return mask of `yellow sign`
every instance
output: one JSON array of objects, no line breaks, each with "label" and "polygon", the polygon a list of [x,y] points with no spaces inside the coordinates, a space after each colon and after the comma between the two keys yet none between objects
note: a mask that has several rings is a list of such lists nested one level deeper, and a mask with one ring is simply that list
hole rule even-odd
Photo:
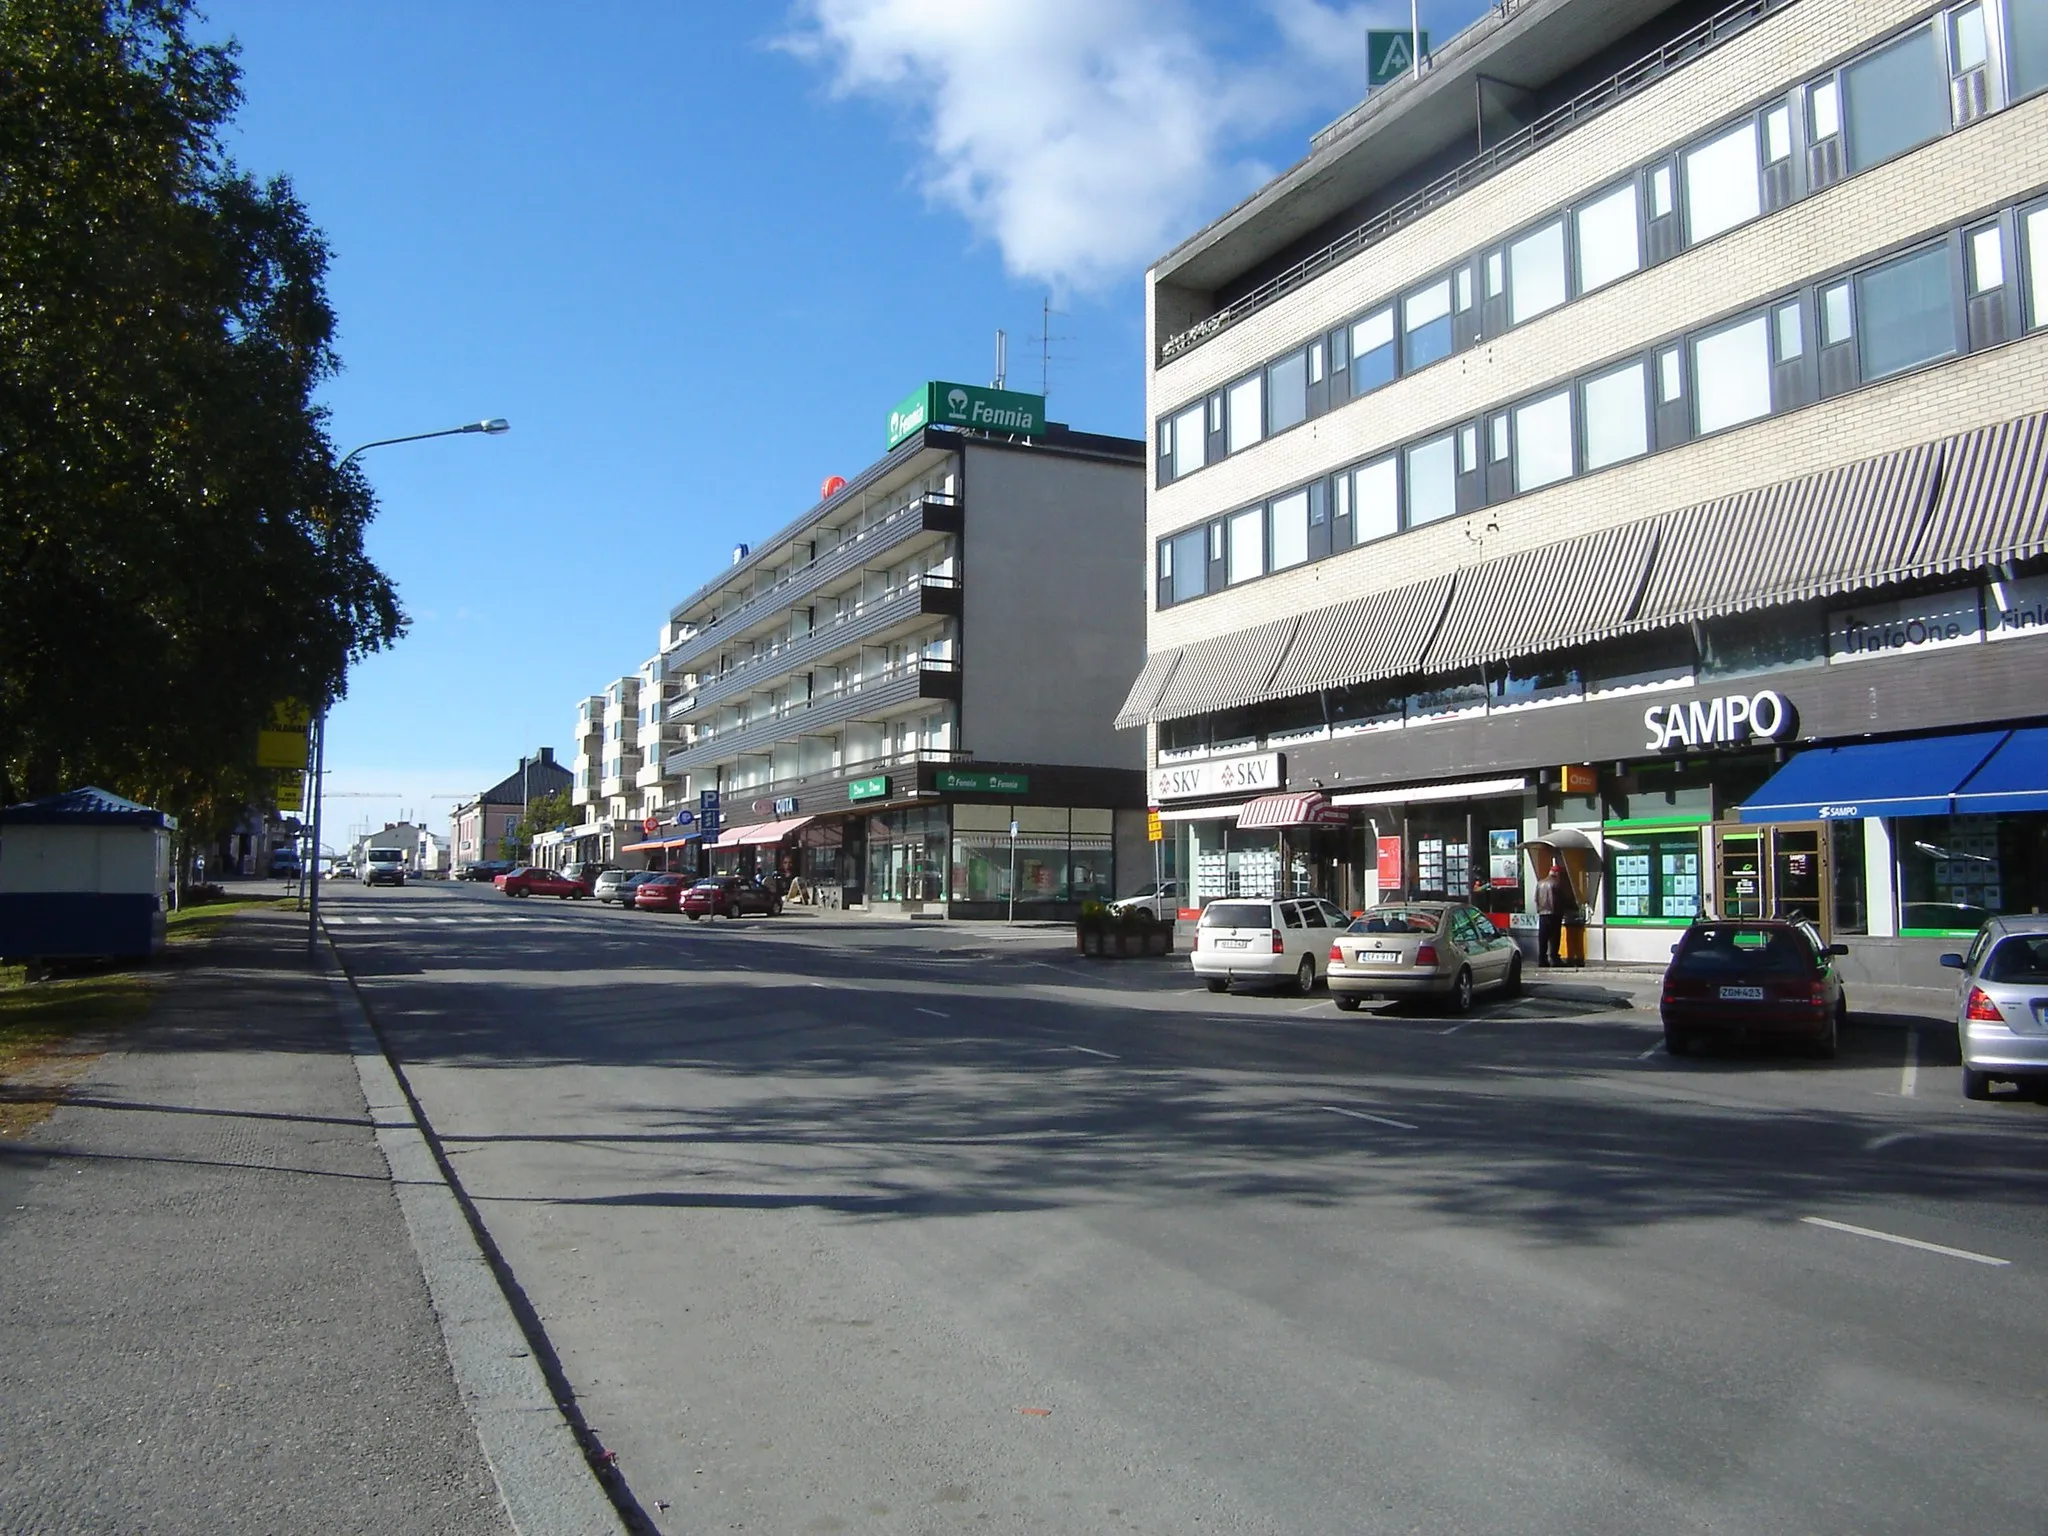
[{"label": "yellow sign", "polygon": [[304,802],[302,781],[299,775],[294,774],[281,778],[278,782],[275,794],[275,808],[281,812],[300,812],[303,808]]},{"label": "yellow sign", "polygon": [[258,732],[256,764],[259,768],[304,769],[307,756],[307,743],[304,731],[264,730]]},{"label": "yellow sign", "polygon": [[1149,840],[1156,843],[1164,840],[1164,836],[1162,818],[1157,810],[1148,810],[1148,836]]},{"label": "yellow sign", "polygon": [[273,706],[271,728],[280,731],[304,732],[311,720],[311,711],[299,700],[283,700]]}]

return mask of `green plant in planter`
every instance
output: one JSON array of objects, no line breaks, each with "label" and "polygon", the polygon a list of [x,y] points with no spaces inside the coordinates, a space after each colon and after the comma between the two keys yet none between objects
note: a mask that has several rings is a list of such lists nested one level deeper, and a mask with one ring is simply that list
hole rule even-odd
[{"label": "green plant in planter", "polygon": [[1106,932],[1114,925],[1116,918],[1105,903],[1095,900],[1084,901],[1076,922],[1077,930],[1084,932]]}]

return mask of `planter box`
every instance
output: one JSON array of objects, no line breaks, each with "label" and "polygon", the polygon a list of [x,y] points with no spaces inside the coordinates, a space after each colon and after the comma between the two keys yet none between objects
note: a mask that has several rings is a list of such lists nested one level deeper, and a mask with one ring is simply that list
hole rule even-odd
[{"label": "planter box", "polygon": [[1076,924],[1077,953],[1088,956],[1109,958],[1166,956],[1174,953],[1174,928],[1166,923],[1143,929],[1102,928],[1084,927]]}]

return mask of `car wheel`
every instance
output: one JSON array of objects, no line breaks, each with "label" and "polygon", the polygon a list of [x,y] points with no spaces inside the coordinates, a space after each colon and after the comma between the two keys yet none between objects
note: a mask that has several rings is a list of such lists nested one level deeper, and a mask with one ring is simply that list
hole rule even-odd
[{"label": "car wheel", "polygon": [[1311,995],[1315,988],[1317,979],[1314,959],[1312,955],[1304,955],[1295,977],[1295,986],[1298,993],[1304,996]]},{"label": "car wheel", "polygon": [[1991,1079],[1988,1073],[1964,1067],[1961,1073],[1962,1096],[1967,1100],[1983,1101],[1991,1098]]},{"label": "car wheel", "polygon": [[1522,960],[1519,952],[1510,958],[1502,988],[1503,996],[1510,998],[1518,997],[1522,990]]},{"label": "car wheel", "polygon": [[1461,967],[1454,981],[1448,1000],[1449,1010],[1462,1015],[1470,1010],[1473,998],[1473,982],[1469,967]]},{"label": "car wheel", "polygon": [[1692,1041],[1686,1033],[1668,1025],[1664,1029],[1664,1047],[1667,1055],[1674,1057],[1683,1057],[1692,1053]]},{"label": "car wheel", "polygon": [[1353,1012],[1358,1011],[1361,1006],[1361,1000],[1357,996],[1342,994],[1333,994],[1333,1002],[1340,1011]]},{"label": "car wheel", "polygon": [[767,909],[767,916],[774,917],[779,916],[782,910],[782,902],[778,899],[770,902]]},{"label": "car wheel", "polygon": [[1206,989],[1212,993],[1219,994],[1227,992],[1230,984],[1228,978],[1212,978],[1205,978]]},{"label": "car wheel", "polygon": [[698,920],[699,914],[693,911],[686,914],[689,920],[694,923]]},{"label": "car wheel", "polygon": [[1838,1057],[1840,1030],[1846,1016],[1846,1001],[1839,1003],[1834,1013],[1830,1016],[1825,1033],[1813,1046],[1813,1056],[1820,1060],[1834,1060]]}]

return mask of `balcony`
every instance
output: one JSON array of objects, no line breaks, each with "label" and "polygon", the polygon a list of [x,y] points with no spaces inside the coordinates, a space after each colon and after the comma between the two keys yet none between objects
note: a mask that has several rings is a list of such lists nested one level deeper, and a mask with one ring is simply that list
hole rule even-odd
[{"label": "balcony", "polygon": [[922,700],[960,700],[961,678],[955,663],[920,658],[799,703],[788,704],[766,718],[731,727],[715,735],[701,734],[695,746],[668,757],[664,766],[670,776],[795,739],[799,734],[814,734],[841,721],[878,716],[904,703]]},{"label": "balcony", "polygon": [[924,576],[917,582],[865,604],[804,636],[733,668],[671,705],[668,718],[673,721],[697,714],[721,702],[773,684],[778,678],[802,670],[838,652],[851,650],[860,644],[886,642],[931,617],[962,615],[960,582],[952,577]]},{"label": "balcony", "polygon": [[731,796],[777,797],[803,790],[842,789],[848,781],[907,768],[915,769],[925,765],[957,766],[974,762],[974,754],[968,750],[917,748],[843,763],[808,774],[731,787]]},{"label": "balcony", "polygon": [[957,500],[930,496],[908,504],[883,522],[856,534],[793,572],[774,587],[726,613],[662,656],[667,676],[684,672],[728,641],[814,593],[832,580],[869,564],[926,534],[960,534],[964,520]]}]

